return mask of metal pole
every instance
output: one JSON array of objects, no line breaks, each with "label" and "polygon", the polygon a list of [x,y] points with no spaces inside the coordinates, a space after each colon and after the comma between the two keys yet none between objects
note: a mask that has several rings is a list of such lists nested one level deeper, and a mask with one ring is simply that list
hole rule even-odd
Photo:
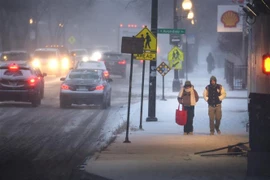
[{"label": "metal pole", "polygon": [[[146,121],[157,121],[156,114],[156,59],[154,59],[150,61],[149,74],[149,95],[148,112],[148,116],[146,119]],[[151,17],[151,30],[155,37],[157,37],[157,33],[158,15],[158,0],[152,0]]]},{"label": "metal pole", "polygon": [[[180,91],[180,86],[179,75],[179,71],[176,69],[174,69],[174,77],[172,85],[172,90],[173,92],[177,92]],[[177,0],[174,0],[173,9],[173,14],[174,12],[173,17],[174,17],[173,28],[176,29],[177,27],[178,20],[176,8],[177,6]],[[178,46],[178,43],[176,43],[175,46]]]},{"label": "metal pole", "polygon": [[160,99],[166,101],[164,93],[165,86],[165,82],[164,78],[165,78],[162,74],[162,99]]},{"label": "metal pole", "polygon": [[140,116],[140,124],[139,128],[142,129],[142,122],[143,108],[143,101],[144,89],[144,85],[145,71],[145,60],[143,61],[142,76],[142,80],[141,95],[141,101]]},{"label": "metal pole", "polygon": [[126,133],[126,135],[124,143],[130,143],[129,139],[128,135],[129,137],[129,130],[130,114],[130,109],[131,97],[132,81],[133,65],[133,54],[131,54],[130,72],[129,81],[129,89],[128,104],[127,120]]},{"label": "metal pole", "polygon": [[185,69],[186,73],[186,80],[188,80],[188,59],[189,55],[188,52],[189,54],[188,49],[188,45],[187,34],[186,36],[186,55],[185,62],[186,60],[185,65],[185,67],[186,71]]}]

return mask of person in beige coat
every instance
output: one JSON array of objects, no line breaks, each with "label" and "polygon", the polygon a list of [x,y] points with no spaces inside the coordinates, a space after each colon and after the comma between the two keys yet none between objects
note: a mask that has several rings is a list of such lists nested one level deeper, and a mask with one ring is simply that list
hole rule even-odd
[{"label": "person in beige coat", "polygon": [[178,96],[178,102],[183,105],[184,110],[188,111],[187,112],[187,122],[185,126],[184,127],[184,135],[193,135],[193,125],[194,111],[196,103],[197,101],[198,103],[199,97],[197,92],[194,88],[190,81],[186,81],[184,85],[181,89]]},{"label": "person in beige coat", "polygon": [[206,86],[205,90],[204,88],[203,96],[205,100],[208,104],[208,113],[210,125],[210,135],[214,135],[215,131],[215,129],[218,134],[221,134],[220,127],[221,120],[222,116],[222,101],[226,96],[226,92],[223,86],[219,84],[217,84],[217,80],[215,76],[212,76],[210,79],[210,84]]}]

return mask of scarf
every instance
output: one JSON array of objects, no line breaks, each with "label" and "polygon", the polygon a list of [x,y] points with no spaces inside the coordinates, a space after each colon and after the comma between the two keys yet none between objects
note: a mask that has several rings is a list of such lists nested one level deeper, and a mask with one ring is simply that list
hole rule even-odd
[{"label": "scarf", "polygon": [[195,106],[196,104],[195,94],[194,91],[194,87],[193,86],[189,89],[187,89],[183,87],[180,91],[178,97],[182,97],[184,89],[186,92],[190,92],[190,96],[191,100],[190,103],[191,101],[191,106]]}]

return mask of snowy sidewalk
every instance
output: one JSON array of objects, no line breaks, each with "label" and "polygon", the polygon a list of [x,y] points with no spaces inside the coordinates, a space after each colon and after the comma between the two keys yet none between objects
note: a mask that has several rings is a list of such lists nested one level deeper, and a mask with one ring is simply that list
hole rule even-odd
[{"label": "snowy sidewalk", "polygon": [[[131,106],[131,117],[129,139],[132,143],[124,143],[126,134],[125,132],[119,135],[114,143],[113,143],[103,151],[87,162],[85,169],[88,173],[95,174],[110,179],[118,180],[153,179],[157,180],[172,179],[235,179],[237,180],[246,179],[247,161],[246,157],[227,156],[209,157],[204,157],[193,154],[196,152],[218,148],[242,142],[248,142],[248,134],[245,126],[248,119],[247,106],[247,100],[243,99],[225,99],[222,104],[223,112],[223,116],[221,124],[222,135],[209,136],[209,125],[207,111],[207,103],[202,99],[200,99],[195,109],[194,128],[194,136],[183,136],[183,127],[178,126],[175,122],[175,110],[178,104],[176,99],[170,99],[166,101],[157,100],[156,112],[157,122],[146,122],[147,112],[148,106],[146,101],[144,105],[143,122],[143,130],[139,130],[140,114],[140,102]],[[227,152],[225,150],[220,152]]]}]

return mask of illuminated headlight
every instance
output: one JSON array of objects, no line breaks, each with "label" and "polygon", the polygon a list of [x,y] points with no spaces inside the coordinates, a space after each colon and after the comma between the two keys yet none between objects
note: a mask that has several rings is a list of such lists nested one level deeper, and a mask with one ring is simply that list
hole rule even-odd
[{"label": "illuminated headlight", "polygon": [[62,61],[62,68],[67,69],[69,68],[69,62],[68,58],[63,58]]},{"label": "illuminated headlight", "polygon": [[96,51],[98,52],[94,52],[92,55],[91,59],[95,60],[99,60],[102,56],[100,52]]},{"label": "illuminated headlight", "polygon": [[54,69],[58,67],[58,63],[56,59],[51,59],[49,62],[49,67],[52,69]]},{"label": "illuminated headlight", "polygon": [[32,62],[32,65],[35,67],[40,67],[40,61],[38,59],[34,59]]},{"label": "illuminated headlight", "polygon": [[84,61],[88,61],[90,59],[86,56],[85,56],[81,59]]}]

